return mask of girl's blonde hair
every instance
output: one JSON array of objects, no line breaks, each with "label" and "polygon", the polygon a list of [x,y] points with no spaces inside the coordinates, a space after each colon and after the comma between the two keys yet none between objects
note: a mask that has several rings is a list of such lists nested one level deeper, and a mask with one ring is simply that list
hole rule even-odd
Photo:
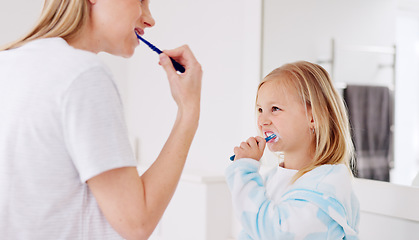
[{"label": "girl's blonde hair", "polygon": [[88,0],[45,0],[43,9],[40,17],[34,28],[25,36],[18,40],[9,44],[4,47],[0,48],[0,50],[7,50],[19,47],[30,41],[37,39],[55,37],[61,37],[66,39],[70,39],[77,35],[81,29],[82,26],[87,22],[89,14],[89,7]]},{"label": "girl's blonde hair", "polygon": [[279,79],[278,76],[285,76],[285,81],[296,89],[300,97],[306,108],[311,108],[314,121],[315,147],[314,158],[310,165],[300,169],[293,179],[295,181],[304,174],[323,164],[345,164],[350,170],[352,166],[354,148],[351,137],[350,128],[347,111],[343,101],[339,94],[333,86],[332,82],[329,75],[325,69],[319,65],[304,61],[300,61],[294,63],[286,64],[270,72],[259,85],[258,90],[265,82]]}]

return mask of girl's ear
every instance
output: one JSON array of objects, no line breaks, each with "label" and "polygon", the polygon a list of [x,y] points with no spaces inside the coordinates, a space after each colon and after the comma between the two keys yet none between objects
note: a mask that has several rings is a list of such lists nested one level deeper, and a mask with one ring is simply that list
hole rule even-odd
[{"label": "girl's ear", "polygon": [[94,5],[95,3],[96,5],[97,0],[89,0],[90,4]]},{"label": "girl's ear", "polygon": [[311,129],[315,129],[315,121],[312,113],[312,109],[309,105],[309,107],[307,107],[307,111],[309,123],[309,128]]}]

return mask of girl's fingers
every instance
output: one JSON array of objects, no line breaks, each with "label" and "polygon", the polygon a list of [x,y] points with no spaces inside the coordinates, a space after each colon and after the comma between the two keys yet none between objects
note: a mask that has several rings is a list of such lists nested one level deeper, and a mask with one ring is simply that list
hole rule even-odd
[{"label": "girl's fingers", "polygon": [[235,159],[246,158],[251,158],[256,160],[259,161],[263,154],[263,153],[266,143],[265,139],[261,137],[250,137],[246,142],[242,142],[239,146],[234,147]]},{"label": "girl's fingers", "polygon": [[240,149],[239,147],[234,147],[234,154],[237,156]]},{"label": "girl's fingers", "polygon": [[246,142],[242,142],[240,145],[240,147],[244,149],[248,149],[249,148],[249,144]]},{"label": "girl's fingers", "polygon": [[247,142],[251,148],[258,148],[258,144],[257,140],[253,137],[250,137],[247,141]]},{"label": "girl's fingers", "polygon": [[264,151],[264,149],[266,145],[266,140],[263,138],[259,136],[258,135],[255,139],[258,143],[258,147],[260,151]]}]

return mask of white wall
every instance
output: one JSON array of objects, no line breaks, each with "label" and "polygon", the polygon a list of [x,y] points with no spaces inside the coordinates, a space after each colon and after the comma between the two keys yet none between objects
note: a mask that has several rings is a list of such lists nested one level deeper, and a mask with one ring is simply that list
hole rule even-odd
[{"label": "white wall", "polygon": [[410,11],[416,8],[404,9],[402,7],[398,14],[396,23],[397,29],[396,35],[397,49],[397,76],[396,94],[397,98],[396,105],[395,119],[397,128],[396,130],[395,155],[396,161],[391,175],[393,183],[404,184],[410,184],[419,171],[419,97],[417,93],[419,86],[419,16],[419,11]]},{"label": "white wall", "polygon": [[29,1],[23,0],[16,0],[12,1],[5,1],[1,3],[0,12],[0,46],[13,41],[27,33],[30,29],[34,25],[40,14],[42,9],[43,4],[43,0],[33,0]]},{"label": "white wall", "polygon": [[[263,73],[265,74],[285,63],[300,60],[316,61],[331,59],[330,42],[333,37],[337,44],[337,50],[341,50],[340,46],[349,45],[367,45],[390,46],[395,43],[395,27],[396,5],[395,0],[357,0],[351,1],[337,0],[298,0],[294,1],[284,0],[265,0],[263,52]],[[337,60],[346,59],[343,52],[338,52]],[[335,76],[346,80],[345,76]]]}]

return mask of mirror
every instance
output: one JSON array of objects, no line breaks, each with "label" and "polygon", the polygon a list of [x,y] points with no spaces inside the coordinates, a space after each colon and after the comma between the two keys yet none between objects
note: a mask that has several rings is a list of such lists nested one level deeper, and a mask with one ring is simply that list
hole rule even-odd
[{"label": "mirror", "polygon": [[[315,62],[323,66],[330,74],[336,86],[341,93],[350,94],[349,86],[358,85],[364,87],[380,87],[388,90],[388,116],[390,120],[388,124],[389,134],[384,140],[389,142],[387,146],[390,170],[389,175],[390,181],[398,184],[411,185],[413,180],[419,171],[419,98],[416,93],[419,88],[419,71],[417,65],[419,61],[419,3],[411,1],[381,0],[357,0],[351,1],[337,0],[263,0],[262,53],[262,76],[285,63],[301,60]],[[381,120],[373,119],[372,123],[378,125],[383,124]],[[378,112],[385,114],[382,109]],[[355,118],[352,113],[351,120]],[[357,152],[359,158],[359,145]],[[378,156],[369,156],[373,158]]]}]

